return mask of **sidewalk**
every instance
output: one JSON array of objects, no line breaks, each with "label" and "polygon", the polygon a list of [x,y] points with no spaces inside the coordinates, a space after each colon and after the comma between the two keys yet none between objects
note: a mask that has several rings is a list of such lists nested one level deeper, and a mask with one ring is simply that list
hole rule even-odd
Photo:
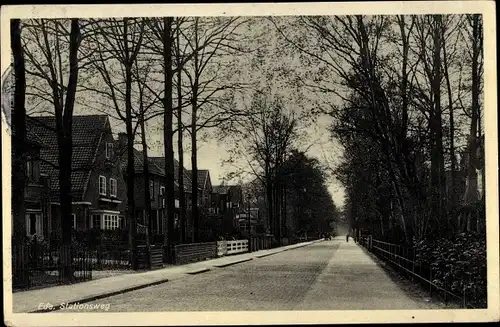
[{"label": "sidewalk", "polygon": [[[57,308],[60,304],[81,303],[93,301],[98,299],[123,293],[185,277],[189,275],[200,273],[229,266],[293,249],[305,246],[322,241],[320,240],[309,242],[305,242],[273,249],[240,254],[203,261],[179,266],[171,266],[161,269],[144,272],[124,274],[70,285],[58,286],[36,290],[16,292],[12,294],[14,313],[42,312],[51,311]],[[43,307],[39,304],[50,304]]]}]

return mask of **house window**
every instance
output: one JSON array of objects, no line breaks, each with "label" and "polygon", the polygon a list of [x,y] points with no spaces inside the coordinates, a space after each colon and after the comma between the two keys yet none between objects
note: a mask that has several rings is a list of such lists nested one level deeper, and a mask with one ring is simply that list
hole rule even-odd
[{"label": "house window", "polygon": [[92,228],[100,229],[101,227],[101,215],[99,214],[95,214],[93,215],[92,216]]},{"label": "house window", "polygon": [[36,234],[36,215],[34,214],[30,214],[29,217],[29,234],[32,235]]},{"label": "house window", "polygon": [[33,178],[33,162],[30,160],[29,159],[26,163],[26,177],[30,180],[34,179]]},{"label": "house window", "polygon": [[116,179],[110,178],[110,194],[112,197],[116,197],[117,195],[117,183]]},{"label": "house window", "polygon": [[154,181],[152,180],[150,180],[150,198],[153,199],[154,199]]},{"label": "house window", "polygon": [[114,229],[118,229],[119,227],[118,215],[110,214],[104,214],[104,224],[103,228],[112,230]]},{"label": "house window", "polygon": [[108,159],[112,158],[113,154],[113,148],[114,144],[112,143],[106,143],[106,158]]},{"label": "house window", "polygon": [[26,216],[26,221],[27,219],[26,226],[28,235],[37,236],[43,236],[42,217],[40,214],[35,213],[31,213],[27,215]]},{"label": "house window", "polygon": [[106,177],[103,176],[99,176],[99,194],[102,195],[106,195]]},{"label": "house window", "polygon": [[179,218],[178,214],[175,214],[174,223],[174,228],[178,228],[179,226]]},{"label": "house window", "polygon": [[165,187],[164,186],[160,186],[160,196],[164,196],[165,194]]},{"label": "house window", "polygon": [[72,216],[72,229],[77,229],[76,214],[73,213],[71,216]]}]

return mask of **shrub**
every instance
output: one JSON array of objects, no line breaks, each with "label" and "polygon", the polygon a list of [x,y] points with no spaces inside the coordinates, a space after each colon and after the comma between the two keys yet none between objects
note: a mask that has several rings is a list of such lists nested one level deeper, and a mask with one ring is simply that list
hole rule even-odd
[{"label": "shrub", "polygon": [[478,303],[483,302],[486,298],[486,240],[484,235],[468,233],[463,233],[450,238],[441,238],[433,240],[422,240],[415,243],[416,251],[417,249],[416,259],[418,263],[424,266],[431,266],[433,274],[433,282],[442,287],[447,289],[455,294],[462,296],[465,290],[467,301]]}]

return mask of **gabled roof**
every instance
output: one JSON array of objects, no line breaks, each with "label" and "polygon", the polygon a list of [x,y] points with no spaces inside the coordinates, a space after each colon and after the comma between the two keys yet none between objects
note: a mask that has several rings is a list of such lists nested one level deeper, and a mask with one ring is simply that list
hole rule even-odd
[{"label": "gabled roof", "polygon": [[[82,115],[80,116],[73,116],[72,129],[73,143],[72,152],[72,168],[71,179],[73,200],[78,201],[83,199],[92,168],[97,155],[98,147],[105,132],[111,133],[108,115]],[[52,200],[57,202],[59,198],[59,177],[58,160],[59,154],[58,150],[57,137],[55,129],[56,122],[54,116],[33,116],[27,118],[26,123],[29,131],[28,136],[40,145],[40,166],[41,172],[49,175],[51,180]]]},{"label": "gabled roof", "polygon": [[[187,192],[191,192],[192,185],[191,182],[191,176],[185,168],[183,168],[183,173],[184,191]],[[163,170],[163,171],[165,175],[165,157],[150,157],[151,161],[153,162]],[[174,177],[175,185],[178,186],[179,176],[179,166],[180,166],[179,162],[175,159],[174,160]]]},{"label": "gabled roof", "polygon": [[[144,166],[144,162],[143,151],[140,151],[134,148],[133,150],[134,154],[134,167],[135,173],[143,173]],[[161,167],[157,165],[155,161],[151,160],[151,158],[148,158],[148,167],[150,174],[161,176],[165,176],[165,172]],[[127,166],[127,158],[128,158],[126,149],[118,149],[120,156],[120,161],[121,167],[123,172],[126,172]]]},{"label": "gabled roof", "polygon": [[[198,185],[199,189],[204,190],[206,189],[207,185],[206,186],[208,179],[209,181],[209,170],[198,170],[197,173],[198,181]],[[191,169],[189,172],[189,177],[190,175],[192,179],[193,177],[193,173]]]}]

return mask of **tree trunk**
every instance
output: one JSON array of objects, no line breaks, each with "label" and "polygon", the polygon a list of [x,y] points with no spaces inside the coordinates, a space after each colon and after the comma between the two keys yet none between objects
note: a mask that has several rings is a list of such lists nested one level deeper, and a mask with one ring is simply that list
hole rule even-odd
[{"label": "tree trunk", "polygon": [[[198,198],[198,180],[197,175],[198,171],[197,164],[197,121],[198,99],[199,75],[199,57],[197,53],[194,57],[194,62],[195,80],[192,86],[192,93],[191,104],[192,108],[191,125],[191,153],[192,175],[192,210],[193,232],[193,241],[197,242],[199,238],[199,221]],[[198,48],[198,19],[195,17],[195,27],[194,31],[195,35],[194,37],[195,41],[196,49]]]},{"label": "tree trunk", "polygon": [[137,233],[137,221],[135,215],[135,198],[134,189],[135,185],[134,150],[134,134],[132,116],[132,104],[131,100],[132,94],[132,59],[130,56],[128,44],[128,19],[124,19],[124,25],[123,36],[125,59],[125,112],[126,110],[125,120],[127,139],[127,213],[129,224],[129,235],[130,257],[131,268],[134,270],[138,270],[138,264],[137,241],[136,237]]},{"label": "tree trunk", "polygon": [[193,94],[192,105],[192,113],[191,142],[192,146],[191,153],[192,175],[192,210],[193,232],[193,242],[197,242],[199,238],[199,221],[198,198],[198,180],[197,176],[198,171],[197,164],[197,155],[196,124],[197,114],[196,110],[197,106],[197,99]]},{"label": "tree trunk", "polygon": [[176,54],[177,60],[177,112],[178,120],[177,124],[178,134],[178,152],[179,162],[178,173],[179,195],[179,211],[180,233],[181,243],[186,243],[186,200],[184,186],[184,163],[183,140],[182,106],[182,71],[180,68],[181,63],[180,50],[180,27],[177,26],[176,40],[177,40]]},{"label": "tree trunk", "polygon": [[145,131],[144,112],[142,112],[140,121],[141,135],[141,139],[143,154],[143,167],[144,189],[144,199],[145,213],[147,225],[147,229],[146,244],[149,250],[151,243],[153,234],[152,233],[152,216],[150,184],[149,162],[148,159],[148,151]]},{"label": "tree trunk", "polygon": [[[448,59],[446,50],[446,46],[444,43],[444,31],[442,32],[443,42],[443,54],[444,74],[446,82],[447,92],[448,97],[449,115],[450,115],[449,122],[450,126],[449,127],[449,145],[451,168],[451,174],[449,184],[448,182],[449,188],[448,195],[450,208],[452,212],[455,212],[458,206],[458,201],[456,189],[457,185],[457,160],[455,152],[455,128],[454,113],[452,93],[451,85],[448,66]],[[455,224],[451,223],[450,227],[453,228]]]},{"label": "tree trunk", "polygon": [[442,77],[441,70],[441,16],[435,15],[433,19],[433,62],[432,91],[434,98],[433,108],[431,116],[431,133],[433,142],[431,152],[431,182],[433,194],[432,200],[432,211],[433,213],[432,222],[436,227],[441,224],[445,216],[443,198],[445,184],[444,183],[444,159],[442,133],[441,91],[441,81]]},{"label": "tree trunk", "polygon": [[[270,177],[266,176],[266,190],[267,204],[268,218],[269,230],[270,234],[275,235],[275,227],[274,222],[275,218],[274,215],[273,194],[273,189],[271,179]],[[266,173],[266,175],[268,174],[270,173]]]},{"label": "tree trunk", "polygon": [[287,193],[286,192],[286,187],[284,183],[282,186],[282,226],[283,236],[285,237],[289,237],[288,233],[287,224],[287,212],[286,197]]},{"label": "tree trunk", "polygon": [[58,161],[59,165],[59,179],[60,197],[61,219],[62,248],[61,259],[63,278],[66,283],[70,282],[74,279],[72,268],[71,244],[72,238],[72,187],[71,182],[72,160],[72,123],[78,76],[78,51],[80,40],[80,29],[78,19],[72,19],[71,22],[69,62],[70,68],[64,110],[60,110],[60,105],[56,105],[56,125],[58,143],[59,157]]},{"label": "tree trunk", "polygon": [[[472,113],[469,138],[468,143],[468,155],[469,157],[467,171],[467,183],[466,192],[464,198],[466,205],[478,201],[477,178],[476,168],[477,162],[477,145],[479,101],[480,79],[478,68],[479,68],[480,45],[480,28],[479,15],[472,15],[472,52],[472,107],[471,109]],[[471,222],[471,214],[469,214],[467,219],[467,230],[470,230]]]},{"label": "tree trunk", "polygon": [[174,164],[173,141],[173,131],[172,127],[173,119],[172,81],[173,77],[172,64],[172,29],[173,17],[163,17],[163,23],[164,27],[163,32],[163,45],[164,67],[164,86],[165,90],[164,105],[164,143],[165,159],[166,189],[167,232],[165,242],[167,253],[166,259],[168,263],[173,263],[173,259],[174,231],[175,207]]},{"label": "tree trunk", "polygon": [[[12,109],[12,146],[13,150],[12,171],[12,197],[13,233],[12,237],[13,245],[13,275],[13,285],[26,286],[29,277],[27,269],[23,269],[26,260],[25,256],[24,247],[26,237],[25,192],[26,178],[25,174],[26,160],[25,152],[26,130],[25,116],[26,118],[25,99],[26,80],[25,73],[25,63],[21,40],[20,19],[11,19],[11,48],[13,55],[14,63],[13,72],[15,80],[14,83],[14,106]],[[48,217],[43,217],[43,219],[48,219]]]}]

